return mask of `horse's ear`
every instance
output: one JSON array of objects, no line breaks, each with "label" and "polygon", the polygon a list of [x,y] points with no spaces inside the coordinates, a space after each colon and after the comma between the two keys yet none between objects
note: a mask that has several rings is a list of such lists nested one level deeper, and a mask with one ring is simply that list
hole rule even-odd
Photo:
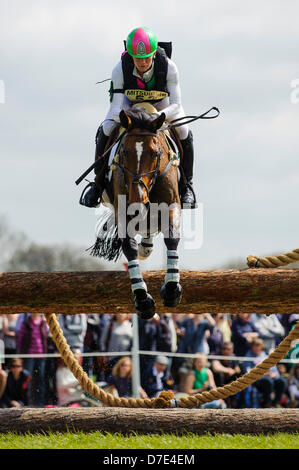
[{"label": "horse's ear", "polygon": [[157,131],[163,124],[166,118],[166,116],[164,112],[162,112],[151,124],[153,131]]},{"label": "horse's ear", "polygon": [[121,125],[126,129],[129,129],[132,125],[132,121],[130,117],[128,116],[127,115],[124,110],[121,110],[120,114],[119,115]]}]

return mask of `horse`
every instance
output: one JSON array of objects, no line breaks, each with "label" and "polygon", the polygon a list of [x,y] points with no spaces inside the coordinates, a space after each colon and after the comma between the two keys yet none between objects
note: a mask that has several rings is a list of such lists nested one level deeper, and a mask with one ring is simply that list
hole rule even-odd
[{"label": "horse", "polygon": [[[164,306],[171,307],[177,306],[181,300],[182,290],[180,283],[178,247],[180,239],[180,229],[181,209],[178,180],[178,172],[179,158],[165,131],[161,129],[165,120],[165,114],[150,113],[141,107],[134,106],[128,110],[122,110],[119,115],[120,123],[123,129],[123,135],[120,141],[112,162],[109,167],[112,172],[109,191],[104,191],[104,205],[106,201],[113,211],[114,222],[112,232],[107,226],[107,222],[102,221],[101,228],[105,229],[105,234],[99,235],[93,248],[92,255],[117,260],[122,251],[126,256],[136,312],[142,319],[151,319],[155,314],[155,302],[153,298],[148,292],[139,265],[139,259],[146,259],[153,252],[153,240],[156,234],[160,232],[164,234],[164,240],[167,250],[167,270],[160,293]],[[141,241],[138,245],[136,234],[141,234]],[[111,195],[107,202],[107,193]]]}]

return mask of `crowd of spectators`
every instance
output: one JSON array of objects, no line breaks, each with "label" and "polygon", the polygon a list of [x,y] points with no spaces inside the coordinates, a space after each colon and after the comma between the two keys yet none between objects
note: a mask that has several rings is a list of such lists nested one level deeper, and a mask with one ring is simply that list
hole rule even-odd
[{"label": "crowd of spectators", "polygon": [[[194,394],[228,384],[250,370],[265,359],[289,332],[299,319],[299,314],[283,315],[241,314],[237,315],[221,314],[172,314],[168,313],[147,321],[138,318],[140,351],[152,351],[152,355],[140,354],[140,375],[141,381],[139,392],[142,398],[158,396],[162,390],[173,390],[177,397],[187,394]],[[74,376],[60,357],[29,357],[35,355],[58,353],[42,314],[10,314],[0,316],[0,338],[5,348],[4,363],[0,365],[0,407],[45,406],[82,406],[86,397]],[[68,343],[86,373],[103,388],[116,396],[132,397],[132,363],[130,355],[133,339],[132,314],[78,314],[74,315],[59,315],[59,322]],[[245,390],[225,400],[215,400],[203,406],[208,408],[293,407],[299,407],[299,364],[291,361],[271,368],[267,374]],[[286,356],[291,359],[299,356],[295,352]],[[129,355],[114,355],[115,351]],[[174,358],[167,353],[178,353]],[[190,353],[196,357],[183,356]],[[91,353],[83,357],[81,353]]]}]

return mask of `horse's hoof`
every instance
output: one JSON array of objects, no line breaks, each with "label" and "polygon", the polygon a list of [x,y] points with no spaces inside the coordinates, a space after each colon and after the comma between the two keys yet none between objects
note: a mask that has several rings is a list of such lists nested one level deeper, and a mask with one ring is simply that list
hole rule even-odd
[{"label": "horse's hoof", "polygon": [[155,313],[155,302],[151,295],[146,292],[146,291],[142,289],[139,289],[135,291],[135,296],[134,301],[136,312],[140,318],[145,319],[143,320],[148,320],[154,317]]},{"label": "horse's hoof", "polygon": [[163,303],[164,306],[169,307],[175,307],[180,303],[182,295],[182,288],[180,284],[176,282],[169,282],[166,284],[162,285],[160,292],[160,295],[162,299]]}]

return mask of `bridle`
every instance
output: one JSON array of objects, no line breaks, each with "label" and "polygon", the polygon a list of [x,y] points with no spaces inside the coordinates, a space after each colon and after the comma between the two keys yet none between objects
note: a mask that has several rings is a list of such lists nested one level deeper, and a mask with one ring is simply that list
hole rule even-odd
[{"label": "bridle", "polygon": [[[177,155],[173,154],[163,172],[159,174],[160,169],[161,159],[163,152],[161,149],[160,145],[158,142],[157,163],[155,169],[147,172],[141,173],[134,173],[118,161],[114,159],[113,163],[122,171],[125,181],[126,189],[128,189],[128,185],[126,179],[126,174],[131,175],[133,179],[132,184],[138,184],[144,187],[147,193],[148,197],[156,182],[160,178],[164,177],[169,170],[174,160],[177,160]],[[126,132],[124,137],[131,136],[156,136],[157,138],[157,133],[161,132],[163,134],[161,130],[157,130],[157,132]],[[142,178],[151,175],[152,175],[149,188],[145,183]],[[124,149],[122,147],[122,153],[126,158],[127,155]]]}]

